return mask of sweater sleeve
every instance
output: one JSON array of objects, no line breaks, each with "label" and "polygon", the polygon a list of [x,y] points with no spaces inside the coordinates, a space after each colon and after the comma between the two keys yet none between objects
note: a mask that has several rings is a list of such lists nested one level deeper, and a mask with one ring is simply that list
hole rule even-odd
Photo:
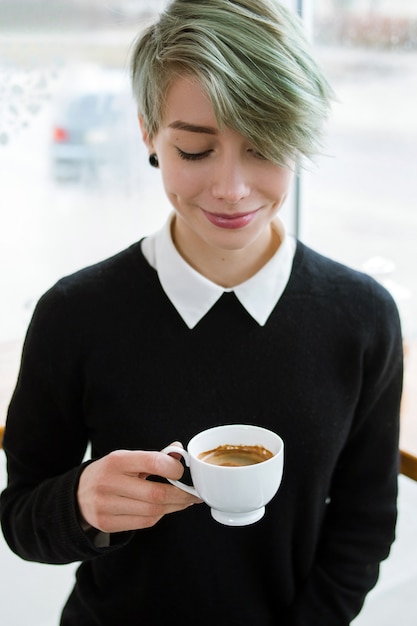
[{"label": "sweater sleeve", "polygon": [[77,513],[76,492],[88,439],[83,417],[83,390],[81,361],[82,343],[82,329],[77,328],[73,311],[67,301],[63,287],[58,283],[39,302],[28,330],[23,351],[20,372],[8,412],[4,442],[8,469],[8,484],[1,496],[0,510],[3,533],[11,549],[26,560],[59,564],[83,560],[94,557],[106,550],[112,550],[129,540],[130,533],[121,533],[112,537],[112,548],[98,548],[80,526]]},{"label": "sweater sleeve", "polygon": [[397,309],[390,295],[375,284],[373,336],[362,358],[362,388],[352,427],[346,444],[340,455],[334,474],[321,536],[313,569],[299,591],[286,622],[287,626],[348,626],[361,609],[366,595],[377,583],[380,562],[388,556],[395,535],[398,462],[399,411],[402,385],[402,339]]}]

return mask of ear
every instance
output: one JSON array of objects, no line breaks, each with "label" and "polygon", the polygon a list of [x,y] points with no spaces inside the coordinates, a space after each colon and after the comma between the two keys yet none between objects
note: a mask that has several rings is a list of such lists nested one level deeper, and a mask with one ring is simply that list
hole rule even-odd
[{"label": "ear", "polygon": [[139,114],[138,118],[142,136],[142,138],[146,146],[150,152],[153,152],[153,142],[151,142],[149,138],[149,134],[145,126],[145,124],[143,119]]}]

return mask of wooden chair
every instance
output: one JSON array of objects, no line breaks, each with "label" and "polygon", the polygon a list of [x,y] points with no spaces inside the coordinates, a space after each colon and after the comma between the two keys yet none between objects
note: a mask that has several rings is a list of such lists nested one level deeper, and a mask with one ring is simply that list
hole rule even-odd
[{"label": "wooden chair", "polygon": [[417,456],[403,450],[400,450],[400,473],[416,481],[417,481]]}]

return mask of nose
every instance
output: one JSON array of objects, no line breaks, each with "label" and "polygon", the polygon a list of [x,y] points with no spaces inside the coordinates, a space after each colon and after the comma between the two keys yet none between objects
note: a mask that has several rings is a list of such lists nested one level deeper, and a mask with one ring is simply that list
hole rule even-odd
[{"label": "nose", "polygon": [[215,198],[223,201],[229,204],[235,204],[247,197],[250,193],[250,185],[248,173],[245,170],[244,165],[237,160],[227,159],[220,159],[214,173],[212,183],[212,193]]}]

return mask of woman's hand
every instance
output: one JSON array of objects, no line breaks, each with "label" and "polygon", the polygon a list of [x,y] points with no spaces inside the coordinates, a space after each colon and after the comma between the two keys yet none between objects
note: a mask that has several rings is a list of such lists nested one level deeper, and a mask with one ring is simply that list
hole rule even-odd
[{"label": "woman's hand", "polygon": [[182,510],[201,501],[195,497],[172,485],[146,479],[152,475],[177,480],[181,478],[184,468],[180,461],[164,453],[151,451],[135,451],[117,450],[86,466],[81,475],[77,495],[81,521],[103,532],[110,533],[147,528],[156,524],[164,515]]}]

